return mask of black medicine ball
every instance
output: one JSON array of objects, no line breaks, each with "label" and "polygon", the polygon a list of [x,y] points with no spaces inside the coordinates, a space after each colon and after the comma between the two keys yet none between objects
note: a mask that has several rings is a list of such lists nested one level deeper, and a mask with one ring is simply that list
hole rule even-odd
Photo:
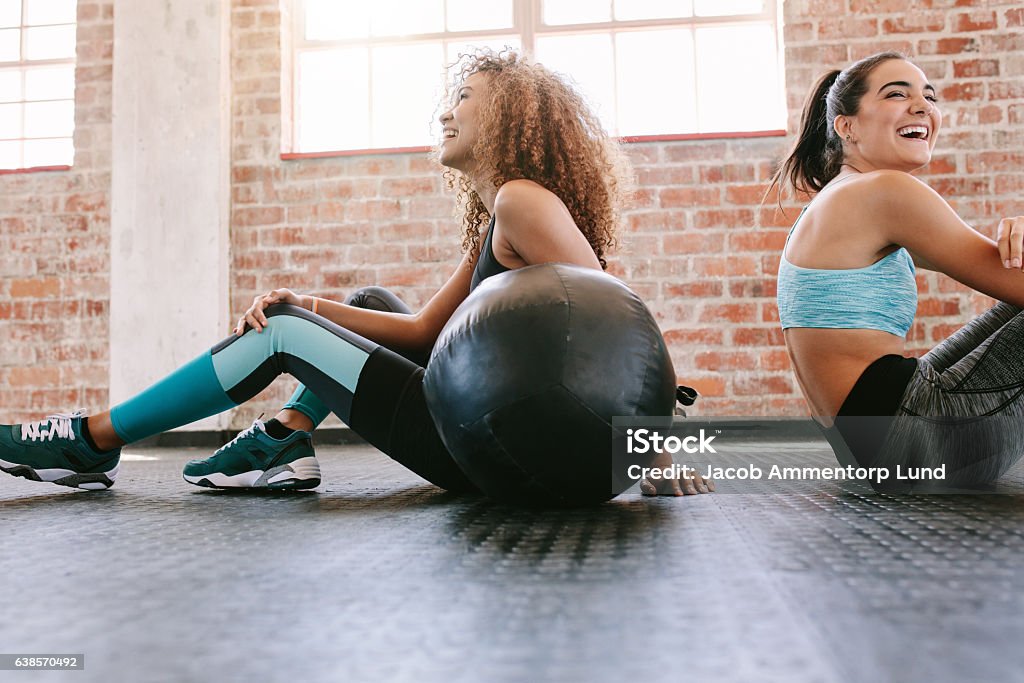
[{"label": "black medicine ball", "polygon": [[563,264],[546,264],[522,268],[489,278],[464,301],[441,332],[425,372],[424,388],[430,412],[447,448],[470,479],[490,497],[513,504],[571,506],[601,503],[624,490],[629,482],[612,484],[612,417],[671,416],[674,407],[675,373],[663,337],[648,309],[634,292],[616,278],[596,270]]}]

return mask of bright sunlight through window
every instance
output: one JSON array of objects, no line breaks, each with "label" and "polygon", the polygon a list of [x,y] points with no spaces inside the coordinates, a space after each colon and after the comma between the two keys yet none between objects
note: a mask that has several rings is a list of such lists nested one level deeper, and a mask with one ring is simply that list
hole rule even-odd
[{"label": "bright sunlight through window", "polygon": [[73,161],[75,39],[77,0],[0,0],[0,169],[14,169],[51,166],[69,166]]},{"label": "bright sunlight through window", "polygon": [[459,53],[475,47],[525,49],[547,66],[570,77],[585,94],[609,131],[622,137],[736,133],[785,129],[778,0],[380,0],[360,4],[333,0],[298,0],[293,22],[292,153],[308,153],[424,147],[435,143],[440,130],[435,120],[445,66],[455,61]]}]

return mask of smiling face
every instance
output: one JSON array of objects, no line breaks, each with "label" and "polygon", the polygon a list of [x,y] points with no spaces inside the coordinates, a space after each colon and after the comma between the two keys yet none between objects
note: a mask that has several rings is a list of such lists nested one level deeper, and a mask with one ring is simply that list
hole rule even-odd
[{"label": "smiling face", "polygon": [[476,165],[473,155],[473,147],[477,139],[479,128],[479,114],[481,103],[487,100],[489,89],[489,77],[481,73],[474,73],[467,77],[463,83],[457,88],[452,108],[441,115],[439,119],[443,127],[439,151],[439,161],[443,165],[459,171],[467,175],[471,175]]},{"label": "smiling face", "polygon": [[890,59],[876,66],[867,78],[867,90],[859,102],[857,114],[850,116],[836,116],[835,131],[844,142],[844,161],[862,172],[883,169],[912,171],[929,163],[943,118],[936,105],[935,89],[928,82],[923,72],[911,62],[900,59]]}]

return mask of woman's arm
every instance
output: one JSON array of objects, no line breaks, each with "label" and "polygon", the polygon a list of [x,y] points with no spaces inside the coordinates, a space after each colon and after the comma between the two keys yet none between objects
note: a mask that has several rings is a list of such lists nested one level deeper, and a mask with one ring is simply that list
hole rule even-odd
[{"label": "woman's arm", "polygon": [[[537,183],[525,179],[506,182],[498,191],[494,203],[495,224],[500,227],[501,241],[492,239],[499,261],[512,268],[550,262],[568,263],[600,269],[600,264],[586,238],[577,227],[566,207],[557,196]],[[430,349],[459,304],[468,296],[474,262],[467,254],[445,284],[420,311],[412,315],[363,309],[323,299],[317,301],[317,313],[342,326],[373,341],[395,349],[418,351]],[[241,333],[247,323],[259,331],[267,322],[261,310],[275,303],[290,303],[312,309],[312,297],[296,295],[288,289],[278,289],[256,299],[253,305],[238,323],[236,333]]]},{"label": "woman's arm", "polygon": [[363,309],[323,299],[318,302],[317,312],[337,324],[380,344],[396,349],[418,351],[430,349],[459,304],[468,296],[473,263],[467,253],[447,281],[429,301],[416,313],[411,315]]},{"label": "woman's arm", "polygon": [[[412,315],[364,309],[320,298],[316,302],[316,312],[343,327],[380,344],[399,350],[422,351],[430,349],[444,325],[469,292],[473,262],[467,253],[448,280],[420,311]],[[290,290],[281,288],[256,298],[253,304],[236,325],[234,332],[242,335],[247,324],[260,332],[268,322],[262,310],[276,303],[288,303],[312,310],[314,297],[296,294]]]},{"label": "woman's arm", "polygon": [[492,242],[497,260],[510,268],[554,262],[572,264],[600,269],[600,264],[589,242],[577,226],[567,208],[555,194],[533,181],[520,179],[507,182],[497,191],[494,206],[496,235]]},{"label": "woman's arm", "polygon": [[[886,240],[904,247],[932,269],[939,271],[984,294],[1018,306],[1024,306],[1024,275],[1019,268],[1004,268],[1000,246],[964,223],[942,197],[923,182],[905,173],[894,171],[874,172],[863,186],[859,198],[868,224],[878,226]],[[1011,219],[1011,226],[1021,219]],[[1009,254],[1008,242],[1003,249]]]}]

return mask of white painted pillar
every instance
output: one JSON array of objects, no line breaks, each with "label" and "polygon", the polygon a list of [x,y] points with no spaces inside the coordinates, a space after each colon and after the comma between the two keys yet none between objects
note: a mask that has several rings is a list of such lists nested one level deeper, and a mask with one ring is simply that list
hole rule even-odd
[{"label": "white painted pillar", "polygon": [[[226,337],[229,327],[230,95],[230,2],[218,0],[114,0],[114,20],[111,230],[110,403],[123,401]],[[220,429],[227,426],[226,415],[195,423],[187,429]]]}]

